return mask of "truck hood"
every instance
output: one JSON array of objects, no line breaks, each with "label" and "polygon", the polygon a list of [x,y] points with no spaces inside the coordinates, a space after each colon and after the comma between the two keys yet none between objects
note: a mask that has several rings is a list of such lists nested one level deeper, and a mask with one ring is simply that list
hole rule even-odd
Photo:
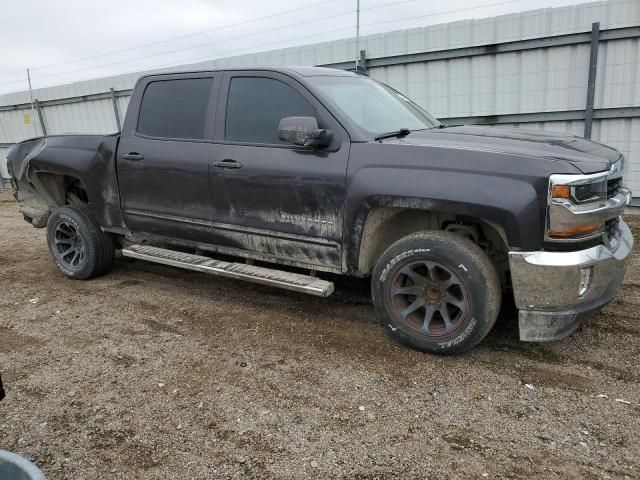
[{"label": "truck hood", "polygon": [[462,126],[437,129],[415,131],[403,138],[382,140],[386,143],[445,147],[450,148],[490,151],[569,162],[581,172],[587,174],[608,170],[621,156],[620,152],[612,148],[594,141],[575,136],[540,130],[514,129],[484,126]]}]

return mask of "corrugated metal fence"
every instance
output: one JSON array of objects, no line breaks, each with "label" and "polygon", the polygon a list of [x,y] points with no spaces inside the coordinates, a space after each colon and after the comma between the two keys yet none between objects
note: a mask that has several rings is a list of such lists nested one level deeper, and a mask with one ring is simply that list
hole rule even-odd
[{"label": "corrugated metal fence", "polygon": [[[448,124],[481,123],[545,129],[581,135],[591,132],[591,138],[618,148],[630,160],[627,181],[640,196],[640,0],[613,0],[552,9],[544,9],[484,19],[462,21],[367,36],[361,39],[365,64],[371,76],[392,85]],[[35,90],[35,110],[32,116],[28,91],[0,96],[0,171],[5,177],[4,154],[9,144],[35,135],[76,132],[87,133],[105,133],[117,131],[126,109],[131,89],[141,72],[127,74]],[[257,65],[322,65],[344,68],[353,66],[354,38],[227,58],[178,67],[171,70],[187,70],[226,66]]]}]

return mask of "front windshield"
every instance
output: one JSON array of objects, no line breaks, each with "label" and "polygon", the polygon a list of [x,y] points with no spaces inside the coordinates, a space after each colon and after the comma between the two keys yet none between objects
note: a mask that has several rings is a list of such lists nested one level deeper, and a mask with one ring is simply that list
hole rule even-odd
[{"label": "front windshield", "polygon": [[315,86],[350,119],[361,128],[374,136],[396,131],[402,128],[413,130],[432,128],[438,126],[440,122],[400,93],[385,85],[369,78],[357,76],[318,76],[309,78],[310,82]]}]

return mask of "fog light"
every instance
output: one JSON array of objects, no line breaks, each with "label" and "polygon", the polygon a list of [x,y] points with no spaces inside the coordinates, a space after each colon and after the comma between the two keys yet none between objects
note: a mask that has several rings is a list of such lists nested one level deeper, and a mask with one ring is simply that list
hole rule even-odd
[{"label": "fog light", "polygon": [[588,289],[591,281],[592,275],[592,271],[593,267],[588,267],[586,268],[581,268],[580,273],[580,279],[579,296],[582,296]]}]

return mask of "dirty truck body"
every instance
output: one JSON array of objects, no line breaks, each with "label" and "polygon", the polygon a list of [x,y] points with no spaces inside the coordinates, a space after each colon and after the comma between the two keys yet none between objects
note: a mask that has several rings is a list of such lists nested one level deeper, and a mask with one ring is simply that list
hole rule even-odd
[{"label": "dirty truck body", "polygon": [[[539,131],[472,126],[446,128],[403,95],[367,77],[331,69],[283,67],[160,74],[141,77],[133,91],[121,134],[108,135],[56,135],[23,141],[10,149],[8,158],[14,193],[26,220],[36,227],[47,227],[49,247],[58,266],[70,277],[87,278],[107,272],[116,248],[127,256],[253,281],[324,296],[333,292],[333,284],[320,278],[324,272],[371,278],[373,303],[379,320],[399,340],[422,351],[456,353],[474,346],[488,333],[498,314],[503,295],[514,295],[522,341],[557,340],[573,332],[582,319],[612,301],[621,284],[633,237],[620,216],[631,195],[622,182],[625,158],[613,148],[579,137]],[[245,260],[233,262],[215,260],[216,253]]]}]

